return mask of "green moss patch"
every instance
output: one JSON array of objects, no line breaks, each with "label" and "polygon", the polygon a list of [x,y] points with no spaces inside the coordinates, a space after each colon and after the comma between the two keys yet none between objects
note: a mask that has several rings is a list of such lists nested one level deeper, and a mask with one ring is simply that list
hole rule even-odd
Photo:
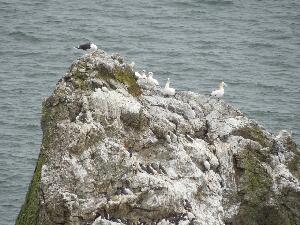
[{"label": "green moss patch", "polygon": [[[128,86],[128,91],[131,95],[135,96],[139,96],[142,93],[140,88],[136,81],[136,79],[134,75],[134,73],[131,68],[127,65],[123,68],[116,66],[112,70],[104,65],[100,64],[94,69],[98,72],[96,76],[96,78],[101,79],[107,82],[111,79],[114,79],[119,82]],[[81,64],[77,67],[86,71],[80,73],[79,69],[72,73],[74,87],[83,90],[87,90],[88,88],[87,81],[89,74],[90,71],[85,64]]]},{"label": "green moss patch", "polygon": [[42,167],[46,161],[46,157],[44,153],[48,149],[52,139],[52,132],[49,128],[53,127],[51,123],[53,123],[59,114],[58,114],[56,110],[60,110],[55,106],[51,107],[51,102],[54,100],[49,98],[43,105],[42,123],[42,127],[47,127],[47,129],[43,129],[44,134],[43,135],[43,139],[39,157],[36,166],[31,182],[28,189],[24,204],[23,204],[15,224],[18,225],[33,225],[37,224],[38,220],[40,204],[39,203],[39,199],[41,195],[40,191],[41,171]]},{"label": "green moss patch", "polygon": [[74,77],[73,83],[74,87],[82,90],[87,90],[88,88],[87,84],[86,83],[87,76],[86,72],[80,72],[78,69],[77,71],[73,73],[73,79]]},{"label": "green moss patch", "polygon": [[15,224],[18,225],[33,225],[37,224],[38,220],[39,210],[40,203],[39,205],[40,188],[41,172],[42,167],[45,162],[45,156],[41,153],[40,153],[36,166],[33,177],[31,182],[25,199],[25,203],[24,203],[18,216]]},{"label": "green moss patch", "polygon": [[244,188],[244,199],[247,199],[248,204],[255,206],[260,203],[266,200],[272,184],[272,180],[270,176],[262,165],[261,166],[262,162],[266,160],[265,156],[258,150],[255,150],[250,148],[246,148],[243,153],[243,157],[244,173],[243,175],[245,180],[243,184]]},{"label": "green moss patch", "polygon": [[115,69],[114,67],[114,75],[116,80],[124,84],[128,85],[128,91],[131,95],[135,96],[139,96],[142,93],[140,88],[136,81],[136,79],[132,70],[129,66],[126,66],[124,70],[121,69],[116,67]]},{"label": "green moss patch", "polygon": [[[261,163],[268,162],[268,154],[258,149],[253,149],[248,145],[238,157],[239,163],[238,163],[240,171],[238,178],[239,193],[241,205],[238,213],[232,220],[232,225],[280,225],[284,224],[289,225],[297,225],[300,220],[298,219],[300,214],[298,210],[299,194],[291,190],[283,191],[280,196],[274,194],[271,189],[273,180]],[[272,197],[274,204],[270,204],[269,201]]]},{"label": "green moss patch", "polygon": [[248,147],[241,154],[241,158],[242,172],[239,178],[240,191],[239,195],[241,199],[241,203],[240,210],[238,214],[235,219],[236,223],[242,225],[261,224],[256,222],[261,219],[261,210],[265,208],[266,202],[270,196],[272,183],[272,179],[265,169],[262,165],[262,162],[266,160],[266,157],[258,150],[250,149],[252,148]]},{"label": "green moss patch", "polygon": [[243,138],[252,140],[257,142],[263,146],[263,147],[267,147],[270,145],[269,142],[268,138],[266,136],[262,131],[257,125],[252,125],[252,126],[240,128],[241,129],[235,130],[232,134],[234,135],[243,137]]}]

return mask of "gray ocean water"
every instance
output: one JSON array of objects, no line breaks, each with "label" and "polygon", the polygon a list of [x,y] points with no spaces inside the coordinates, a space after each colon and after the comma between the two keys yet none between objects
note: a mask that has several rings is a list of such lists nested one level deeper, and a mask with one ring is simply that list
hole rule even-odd
[{"label": "gray ocean water", "polygon": [[169,77],[176,88],[207,94],[217,87],[218,83],[223,79],[228,85],[224,98],[274,133],[281,129],[292,130],[295,141],[300,142],[300,0],[276,0],[176,0],[172,1],[158,0],[147,1],[135,0],[86,1],[30,0],[0,0],[0,182],[0,225],[13,224],[23,202],[33,173],[41,142],[40,116],[42,98],[50,95],[58,79],[66,72],[72,61],[82,55],[72,47],[90,40],[108,52],[119,52],[129,60],[135,61],[137,69],[152,70],[162,84]]}]

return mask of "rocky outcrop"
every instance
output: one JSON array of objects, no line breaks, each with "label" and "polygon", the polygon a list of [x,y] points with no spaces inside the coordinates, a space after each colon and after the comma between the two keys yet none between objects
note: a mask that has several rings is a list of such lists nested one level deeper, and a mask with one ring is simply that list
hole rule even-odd
[{"label": "rocky outcrop", "polygon": [[52,96],[44,100],[42,118],[43,141],[35,172],[24,204],[17,220],[16,224],[45,224],[49,225],[72,224],[80,225],[129,224],[154,224],[253,225],[300,224],[300,152],[290,136],[275,137],[235,108],[222,101],[187,91],[181,91],[170,97],[163,96],[161,88],[136,80],[132,68],[117,54],[109,55],[100,50],[90,54],[85,55],[73,63],[69,71],[58,83]]}]

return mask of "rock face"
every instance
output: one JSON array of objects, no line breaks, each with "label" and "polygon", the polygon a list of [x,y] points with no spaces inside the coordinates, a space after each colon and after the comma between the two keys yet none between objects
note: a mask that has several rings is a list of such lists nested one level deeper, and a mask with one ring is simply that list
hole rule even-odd
[{"label": "rock face", "polygon": [[136,81],[133,70],[118,54],[109,55],[99,50],[82,57],[73,63],[69,71],[58,83],[52,95],[44,101],[42,118],[43,140],[41,151],[30,187],[16,224],[67,225],[145,224],[258,225],[289,225],[300,224],[300,151],[290,136],[275,137],[235,108],[224,102],[191,92],[181,91],[170,97],[163,96],[161,88],[149,85],[143,81]]}]

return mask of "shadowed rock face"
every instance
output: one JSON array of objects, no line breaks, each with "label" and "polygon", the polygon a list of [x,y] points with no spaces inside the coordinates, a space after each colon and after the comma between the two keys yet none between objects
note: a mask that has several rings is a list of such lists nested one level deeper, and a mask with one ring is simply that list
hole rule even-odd
[{"label": "shadowed rock face", "polygon": [[100,50],[84,56],[73,63],[69,71],[58,83],[52,95],[44,101],[42,118],[43,140],[39,160],[24,204],[17,220],[16,224],[45,224],[49,225],[72,224],[80,225],[125,224],[154,224],[253,225],[300,224],[300,215],[299,150],[290,137],[276,138],[261,127],[254,121],[247,118],[237,109],[223,102],[190,92],[178,92],[172,97],[163,97],[161,88],[148,86],[145,82],[141,83],[136,81],[132,70],[119,55],[108,55]]}]

